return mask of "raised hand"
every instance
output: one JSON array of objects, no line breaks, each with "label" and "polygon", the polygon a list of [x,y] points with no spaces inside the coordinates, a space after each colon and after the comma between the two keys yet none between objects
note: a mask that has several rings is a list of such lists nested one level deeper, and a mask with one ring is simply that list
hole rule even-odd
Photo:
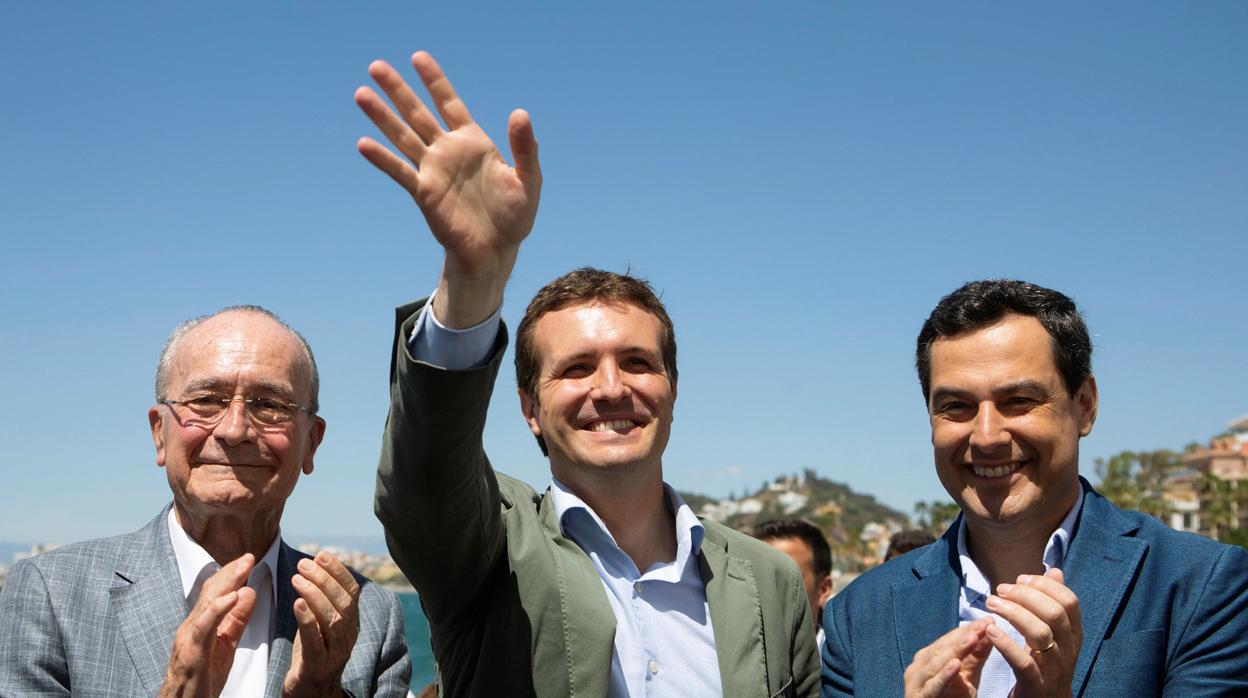
[{"label": "raised hand", "polygon": [[1082,640],[1081,620],[1078,599],[1065,585],[1061,570],[1053,567],[1042,576],[1020,574],[1016,584],[999,584],[996,597],[990,596],[987,603],[990,610],[1010,622],[1024,638],[1026,646],[1021,647],[995,625],[988,628],[987,636],[1014,671],[1016,682],[1012,695],[1018,698],[1029,698],[1033,696],[1070,696],[1072,679]]},{"label": "raised hand", "polygon": [[255,606],[255,591],[245,585],[255,561],[254,556],[248,553],[224,566],[204,582],[196,605],[176,632],[164,680],[159,694],[162,698],[217,697],[223,689],[233,663],[235,650]]},{"label": "raised hand", "polygon": [[410,193],[419,206],[435,238],[445,250],[446,258],[434,312],[445,325],[464,328],[485,319],[498,305],[521,243],[533,227],[539,200],[542,179],[531,121],[526,111],[516,110],[509,117],[508,132],[515,168],[508,165],[493,142],[477,124],[434,59],[426,52],[417,52],[411,60],[447,128],[443,126],[394,68],[382,61],[372,62],[368,73],[394,104],[394,111],[371,88],[359,87],[354,100],[404,158],[372,139],[362,137],[356,145],[362,155]]},{"label": "raised hand", "polygon": [[283,697],[290,698],[341,696],[341,676],[354,647],[359,632],[358,602],[360,587],[348,569],[331,554],[322,551],[313,559],[301,559],[297,565],[298,572],[291,581],[300,598],[294,602],[294,611],[298,627],[294,643],[291,666],[284,679]]},{"label": "raised hand", "polygon": [[915,654],[903,677],[906,698],[973,698],[976,694],[981,672],[992,646],[986,635],[987,629],[993,625],[991,619],[980,619],[966,625],[955,628]]}]

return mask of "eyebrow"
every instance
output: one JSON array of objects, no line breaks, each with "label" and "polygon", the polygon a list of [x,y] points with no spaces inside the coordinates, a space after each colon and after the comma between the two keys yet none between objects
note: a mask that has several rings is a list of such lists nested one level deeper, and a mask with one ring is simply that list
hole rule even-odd
[{"label": "eyebrow", "polygon": [[[293,397],[293,392],[290,387],[280,382],[264,379],[259,379],[253,383],[248,393],[249,395],[258,392],[273,394],[288,398]],[[184,391],[209,390],[218,390],[227,387],[226,381],[214,378],[202,378],[189,381],[183,388]]]},{"label": "eyebrow", "polygon": [[[610,352],[611,354],[624,355],[642,355],[656,360],[661,360],[661,354],[650,349],[640,346],[632,346]],[[588,351],[582,351],[559,358],[553,362],[552,366],[559,366],[570,362],[591,359],[596,360],[600,354],[596,352]]]},{"label": "eyebrow", "polygon": [[[1026,379],[995,386],[992,391],[993,396],[1012,395],[1022,393],[1039,393],[1044,394],[1048,392],[1048,386],[1036,380]],[[931,392],[931,401],[934,403],[940,400],[950,398],[968,398],[972,392],[947,386],[939,386]]]}]

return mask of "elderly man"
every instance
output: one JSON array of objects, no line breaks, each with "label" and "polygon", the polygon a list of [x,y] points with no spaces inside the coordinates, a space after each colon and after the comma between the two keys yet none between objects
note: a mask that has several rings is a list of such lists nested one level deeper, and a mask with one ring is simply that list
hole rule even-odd
[{"label": "elderly man", "polygon": [[184,323],[169,338],[157,366],[156,405],[148,413],[158,466],[164,467],[174,500],[151,523],[135,533],[70,545],[16,564],[0,597],[0,695],[321,696],[405,695],[410,674],[400,607],[394,595],[354,574],[327,552],[310,557],[286,546],[278,535],[281,512],[301,473],[310,474],[326,423],[317,413],[318,376],[312,353],[303,338],[265,309],[242,305]]},{"label": "elderly man", "polygon": [[942,539],[866,573],[833,599],[824,615],[823,695],[989,696],[1240,696],[1248,694],[1248,551],[1167,528],[1151,517],[1117,508],[1078,476],[1079,440],[1091,432],[1099,404],[1088,331],[1073,302],[1062,293],[1019,281],[972,281],[940,301],[918,335],[916,362],[929,414],[937,475],[962,512]]},{"label": "elderly man", "polygon": [[508,129],[516,168],[507,166],[430,56],[418,52],[412,61],[447,125],[445,130],[391,66],[376,61],[369,71],[397,108],[400,118],[368,87],[356,92],[356,101],[407,159],[366,138],[359,142],[360,152],[412,194],[446,256],[433,301],[398,308],[391,378],[392,401],[378,476],[377,509],[396,560],[418,589],[428,618],[444,696],[814,695],[819,675],[811,619],[798,571],[790,560],[759,541],[698,518],[663,479],[662,460],[672,422],[677,380],[675,335],[667,312],[646,283],[627,276],[583,268],[552,281],[532,300],[517,330],[516,366],[521,412],[550,462],[553,481],[544,494],[492,470],[481,443],[486,410],[508,337],[499,320],[504,285],[536,214],[541,178],[529,115],[514,111]]}]

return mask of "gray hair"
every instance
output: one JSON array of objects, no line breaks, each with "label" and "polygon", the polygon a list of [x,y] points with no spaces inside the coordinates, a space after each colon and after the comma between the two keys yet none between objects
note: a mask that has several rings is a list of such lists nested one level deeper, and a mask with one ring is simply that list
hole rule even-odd
[{"label": "gray hair", "polygon": [[214,312],[187,320],[179,324],[170,334],[160,354],[156,370],[155,391],[156,401],[166,400],[169,371],[178,346],[183,338],[194,329],[206,321],[228,313],[240,312],[260,315],[275,322],[291,334],[303,349],[305,366],[309,379],[308,385],[309,409],[314,413],[319,411],[319,374],[313,353],[307,340],[296,330],[274,313],[264,307],[253,305],[233,305]]}]

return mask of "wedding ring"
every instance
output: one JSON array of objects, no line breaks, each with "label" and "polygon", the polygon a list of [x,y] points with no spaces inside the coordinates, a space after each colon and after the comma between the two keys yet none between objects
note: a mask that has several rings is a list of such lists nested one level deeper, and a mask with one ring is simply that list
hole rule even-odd
[{"label": "wedding ring", "polygon": [[1033,649],[1030,654],[1036,655],[1044,653],[1049,651],[1053,649],[1056,645],[1056,639],[1051,639],[1050,643],[1045,647],[1041,649]]}]

